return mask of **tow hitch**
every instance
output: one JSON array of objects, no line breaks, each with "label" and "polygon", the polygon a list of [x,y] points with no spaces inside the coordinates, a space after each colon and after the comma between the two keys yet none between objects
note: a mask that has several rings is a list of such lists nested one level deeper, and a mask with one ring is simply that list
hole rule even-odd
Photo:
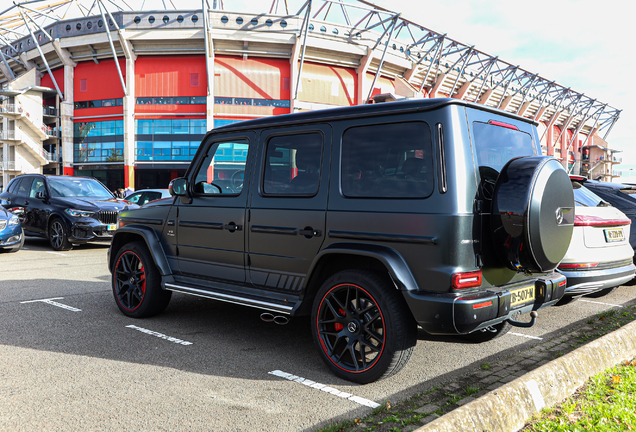
[{"label": "tow hitch", "polygon": [[520,327],[532,327],[536,322],[536,318],[538,317],[538,313],[535,311],[531,311],[530,314],[531,319],[529,322],[525,323],[526,322],[517,321],[511,318],[507,318],[507,322],[513,326]]}]

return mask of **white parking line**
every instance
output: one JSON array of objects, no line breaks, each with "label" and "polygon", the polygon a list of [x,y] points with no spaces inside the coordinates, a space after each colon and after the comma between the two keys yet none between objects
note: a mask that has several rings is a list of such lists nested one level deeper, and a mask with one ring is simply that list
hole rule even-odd
[{"label": "white parking line", "polygon": [[277,376],[292,381],[300,383],[312,388],[346,399],[371,408],[376,408],[380,406],[380,404],[370,400],[344,392],[342,392],[334,388],[291,374],[278,370],[269,372],[269,374]]},{"label": "white parking line", "polygon": [[584,302],[598,304],[603,305],[620,308],[624,308],[623,307],[622,305],[618,305],[607,303],[600,302],[587,300],[579,299],[580,302]]},{"label": "white parking line", "polygon": [[539,337],[532,336],[519,333],[513,332],[508,332],[508,334],[518,336],[527,338],[532,339],[539,340],[543,340],[543,338]]},{"label": "white parking line", "polygon": [[194,344],[191,342],[185,341],[156,332],[143,328],[133,325],[129,325],[125,327],[137,330],[143,333],[155,336],[169,341],[178,344],[186,346]]},{"label": "white parking line", "polygon": [[60,297],[58,298],[42,299],[38,300],[24,301],[20,303],[22,304],[40,302],[49,304],[58,307],[69,310],[75,312],[79,312],[82,310],[77,308],[76,308],[66,305],[53,301],[54,300],[64,299],[62,298],[64,297]]},{"label": "white parking line", "polygon": [[67,256],[67,254],[57,252],[49,251],[45,252],[47,253],[54,254],[63,256]]}]

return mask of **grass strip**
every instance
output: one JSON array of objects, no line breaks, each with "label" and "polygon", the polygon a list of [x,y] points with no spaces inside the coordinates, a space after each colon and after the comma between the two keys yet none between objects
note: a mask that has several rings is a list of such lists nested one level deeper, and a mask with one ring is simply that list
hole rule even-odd
[{"label": "grass strip", "polygon": [[573,395],[555,407],[544,410],[529,422],[522,430],[528,432],[590,431],[624,431],[636,429],[636,359],[622,363],[593,377]]}]

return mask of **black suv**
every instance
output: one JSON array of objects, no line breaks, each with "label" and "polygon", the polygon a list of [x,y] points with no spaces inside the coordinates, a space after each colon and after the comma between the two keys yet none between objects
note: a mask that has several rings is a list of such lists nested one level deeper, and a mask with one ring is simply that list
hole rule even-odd
[{"label": "black suv", "polygon": [[59,251],[70,250],[74,244],[80,244],[95,241],[110,241],[116,229],[118,213],[124,209],[139,207],[120,201],[100,182],[94,178],[70,176],[29,175],[14,177],[0,197],[4,199],[3,206],[20,217],[25,235],[40,236],[48,238],[53,249]]},{"label": "black suv", "polygon": [[[558,160],[541,156],[538,136],[534,122],[485,106],[452,99],[429,99],[340,108],[264,118],[215,129],[206,135],[184,178],[171,181],[172,198],[155,201],[139,209],[120,213],[108,258],[115,301],[125,316],[144,317],[164,311],[174,291],[263,309],[262,319],[283,322],[290,317],[310,314],[313,337],[322,359],[337,376],[364,384],[395,373],[407,363],[416,342],[417,325],[432,334],[460,334],[473,341],[489,340],[505,333],[513,325],[532,326],[538,309],[555,304],[564,294],[566,278],[553,271],[566,252],[573,231],[573,186]],[[518,314],[532,312],[530,322],[518,322]]]}]

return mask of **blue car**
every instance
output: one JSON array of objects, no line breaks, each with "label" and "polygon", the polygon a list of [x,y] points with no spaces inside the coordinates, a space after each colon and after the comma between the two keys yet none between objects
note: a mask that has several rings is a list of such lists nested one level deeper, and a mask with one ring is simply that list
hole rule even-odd
[{"label": "blue car", "polygon": [[5,252],[16,252],[20,250],[24,243],[24,236],[23,231],[19,217],[11,212],[0,206],[0,253]]}]

